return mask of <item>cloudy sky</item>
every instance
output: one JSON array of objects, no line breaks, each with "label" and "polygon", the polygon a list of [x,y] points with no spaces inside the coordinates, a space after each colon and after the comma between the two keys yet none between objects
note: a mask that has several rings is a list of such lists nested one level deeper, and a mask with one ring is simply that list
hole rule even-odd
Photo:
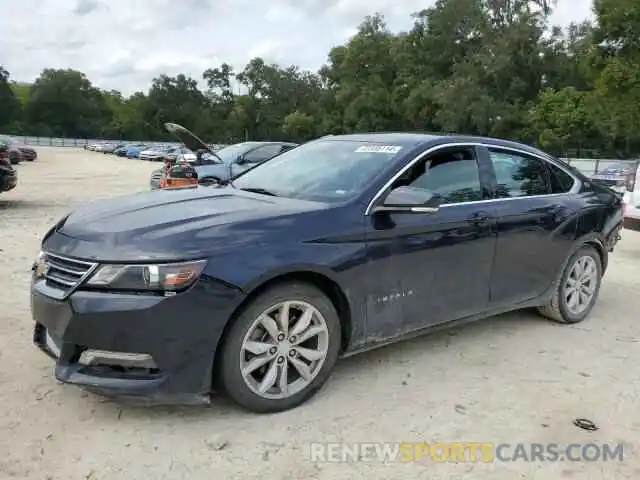
[{"label": "cloudy sky", "polygon": [[[46,67],[78,69],[85,72],[94,83],[102,88],[118,89],[127,94],[139,89],[146,89],[153,77],[161,73],[172,75],[182,72],[200,80],[202,72],[225,61],[240,69],[252,57],[261,56],[268,61],[284,64],[297,64],[303,68],[316,69],[323,63],[330,48],[345,41],[354,31],[365,15],[378,11],[384,14],[389,26],[394,29],[406,29],[411,23],[410,14],[432,4],[434,0],[14,0],[3,2],[0,13],[4,20],[0,42],[0,61],[11,73],[14,80],[31,81]],[[589,18],[591,0],[560,0],[552,21],[558,25]]]}]

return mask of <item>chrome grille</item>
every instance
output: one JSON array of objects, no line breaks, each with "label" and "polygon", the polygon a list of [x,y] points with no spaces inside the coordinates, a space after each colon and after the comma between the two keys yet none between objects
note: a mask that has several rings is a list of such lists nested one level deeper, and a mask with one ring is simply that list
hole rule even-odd
[{"label": "chrome grille", "polygon": [[78,286],[96,267],[98,263],[94,263],[46,253],[44,255],[44,279],[47,286],[69,292]]}]

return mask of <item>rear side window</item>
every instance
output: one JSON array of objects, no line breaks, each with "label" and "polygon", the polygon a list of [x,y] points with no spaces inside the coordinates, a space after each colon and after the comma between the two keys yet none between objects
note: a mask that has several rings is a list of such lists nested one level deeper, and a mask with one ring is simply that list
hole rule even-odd
[{"label": "rear side window", "polygon": [[496,192],[496,198],[516,198],[521,197],[546,195],[551,193],[551,187],[549,181],[549,173],[544,161],[535,157],[496,149],[489,149],[490,155],[494,168],[497,183]]},{"label": "rear side window", "polygon": [[550,163],[547,164],[549,170],[552,193],[556,194],[559,193],[566,193],[570,191],[575,181],[573,177],[566,172],[560,168]]}]

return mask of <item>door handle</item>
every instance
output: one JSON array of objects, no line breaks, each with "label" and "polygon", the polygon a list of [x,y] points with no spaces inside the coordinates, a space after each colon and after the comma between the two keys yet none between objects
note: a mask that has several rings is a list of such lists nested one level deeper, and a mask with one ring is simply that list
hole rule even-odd
[{"label": "door handle", "polygon": [[475,225],[483,225],[488,224],[492,217],[489,213],[484,211],[480,211],[473,214],[469,217],[467,221]]}]

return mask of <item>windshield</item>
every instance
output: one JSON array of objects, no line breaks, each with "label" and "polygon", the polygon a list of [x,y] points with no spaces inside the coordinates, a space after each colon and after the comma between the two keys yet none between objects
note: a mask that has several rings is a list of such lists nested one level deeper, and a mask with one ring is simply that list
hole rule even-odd
[{"label": "windshield", "polygon": [[379,174],[391,165],[403,148],[401,145],[386,145],[347,140],[319,140],[298,147],[282,154],[246,172],[233,181],[233,186],[240,189],[258,190],[267,191],[279,196],[329,202],[341,202],[357,195]]},{"label": "windshield", "polygon": [[223,148],[215,152],[217,156],[221,158],[223,161],[228,162],[235,160],[240,156],[245,154],[250,150],[256,147],[257,143],[245,142],[231,145]]}]

